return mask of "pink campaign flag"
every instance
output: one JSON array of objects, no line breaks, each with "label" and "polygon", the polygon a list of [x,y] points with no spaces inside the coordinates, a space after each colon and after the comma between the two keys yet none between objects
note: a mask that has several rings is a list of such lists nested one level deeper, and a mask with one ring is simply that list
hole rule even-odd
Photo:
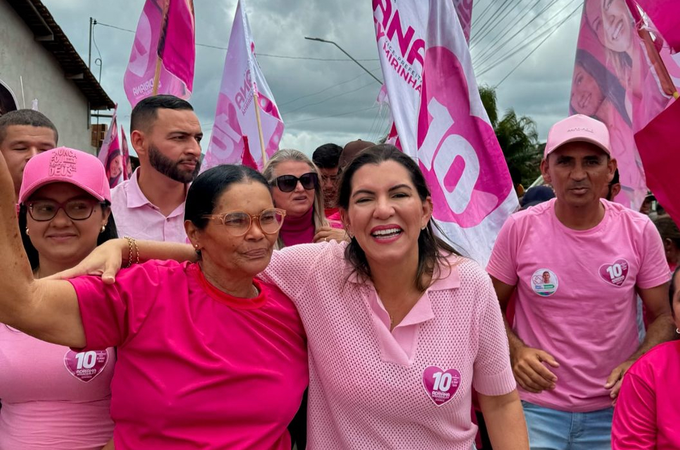
[{"label": "pink campaign flag", "polygon": [[418,161],[431,189],[434,206],[434,217],[444,230],[446,237],[482,264],[486,264],[500,227],[511,213],[517,209],[518,203],[504,157],[479,96],[467,43],[452,1],[399,0],[373,0],[374,20],[383,73],[394,121],[403,151]]},{"label": "pink campaign flag", "polygon": [[673,50],[674,53],[680,52],[680,2],[677,0],[634,0],[649,17],[663,38]]},{"label": "pink campaign flag", "polygon": [[472,15],[473,4],[473,0],[453,0],[460,23],[467,41],[469,42],[471,29]]},{"label": "pink campaign flag", "polygon": [[138,25],[127,69],[124,75],[124,88],[129,101],[133,107],[142,99],[152,95],[157,62],[160,61],[159,83],[157,89],[157,94],[170,94],[185,99],[190,98],[193,85],[195,54],[194,19],[193,4],[192,0],[146,0]]},{"label": "pink campaign flag", "polygon": [[123,173],[124,180],[127,180],[131,178],[133,172],[132,168],[132,164],[130,159],[128,143],[124,128],[122,126],[121,129],[122,138],[121,145],[123,157],[123,162],[125,169]]},{"label": "pink campaign flag", "polygon": [[[237,5],[234,21],[232,27],[210,143],[202,165],[202,171],[220,164],[244,164],[254,166],[260,169],[264,166],[263,153],[268,157],[277,151],[283,132],[284,126],[274,99],[255,57],[255,47],[246,13],[244,0],[240,0]],[[261,135],[257,121],[258,107],[261,124]],[[259,100],[256,106],[254,99]]]},{"label": "pink campaign flag", "polygon": [[118,185],[124,178],[124,158],[119,141],[116,110],[117,106],[114,110],[111,122],[103,141],[98,157],[105,167],[107,177],[109,181],[109,186],[112,188]]},{"label": "pink campaign flag", "polygon": [[622,191],[614,200],[638,211],[647,193],[647,183],[642,159],[635,144],[634,133],[644,127],[666,107],[670,98],[663,93],[657,72],[650,64],[649,56],[635,26],[635,22],[625,0],[612,0],[605,4],[600,0],[585,0],[580,32],[578,41],[569,110],[570,114],[581,113],[597,119],[606,124],[610,132],[613,157],[617,158]]}]

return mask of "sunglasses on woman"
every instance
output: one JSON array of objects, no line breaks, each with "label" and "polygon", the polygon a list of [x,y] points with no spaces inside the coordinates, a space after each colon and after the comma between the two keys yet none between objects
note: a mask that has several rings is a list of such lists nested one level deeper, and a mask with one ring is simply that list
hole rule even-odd
[{"label": "sunglasses on woman", "polygon": [[294,191],[299,181],[302,186],[305,190],[312,190],[318,188],[318,175],[313,172],[302,174],[299,178],[292,175],[283,175],[276,178],[272,184],[278,187],[283,192],[290,192]]}]

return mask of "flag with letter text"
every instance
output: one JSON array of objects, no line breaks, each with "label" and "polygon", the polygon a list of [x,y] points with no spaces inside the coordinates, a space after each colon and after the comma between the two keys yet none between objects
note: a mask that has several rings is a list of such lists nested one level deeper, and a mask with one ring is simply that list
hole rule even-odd
[{"label": "flag with letter text", "polygon": [[104,166],[109,185],[112,188],[116,186],[123,181],[125,176],[124,159],[119,140],[117,120],[117,106],[114,110],[111,122],[103,141],[98,157]]},{"label": "flag with letter text", "polygon": [[202,166],[203,171],[220,164],[241,164],[254,165],[260,169],[264,166],[254,99],[258,98],[258,102],[264,148],[264,152],[268,157],[277,151],[283,132],[284,126],[274,99],[255,57],[255,48],[243,0],[238,1],[231,32],[210,142]]},{"label": "flag with letter text", "polygon": [[142,99],[152,95],[157,63],[160,68],[157,94],[168,94],[187,99],[192,95],[195,59],[195,20],[192,0],[146,0],[138,24],[128,65],[124,75],[124,90],[133,108]]},{"label": "flag with letter text", "polygon": [[434,208],[433,216],[444,231],[447,238],[482,264],[486,264],[500,227],[511,213],[517,209],[518,203],[504,157],[479,95],[466,40],[452,1],[432,0],[375,0],[373,4],[375,27],[383,74],[394,122],[402,150],[417,161],[431,189]]}]

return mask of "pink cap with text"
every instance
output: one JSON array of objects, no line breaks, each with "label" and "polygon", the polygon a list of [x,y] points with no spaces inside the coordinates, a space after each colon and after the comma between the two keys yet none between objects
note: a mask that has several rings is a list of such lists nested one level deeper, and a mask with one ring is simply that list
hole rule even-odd
[{"label": "pink cap with text", "polygon": [[565,144],[573,142],[587,142],[595,145],[611,156],[610,147],[610,139],[609,132],[605,124],[593,118],[580,114],[576,114],[556,123],[551,129],[549,133],[544,153],[545,158],[556,149]]},{"label": "pink cap with text", "polygon": [[39,154],[30,159],[25,167],[19,195],[19,203],[23,203],[37,190],[45,185],[57,182],[63,182],[75,185],[90,194],[98,200],[111,202],[111,196],[110,189],[103,164],[97,157],[79,150],[64,147],[60,147]]}]

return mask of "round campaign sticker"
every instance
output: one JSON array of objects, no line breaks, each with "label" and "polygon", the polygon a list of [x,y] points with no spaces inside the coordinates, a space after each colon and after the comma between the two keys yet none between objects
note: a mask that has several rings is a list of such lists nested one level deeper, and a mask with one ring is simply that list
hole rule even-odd
[{"label": "round campaign sticker", "polygon": [[539,269],[532,275],[531,286],[535,293],[541,296],[545,297],[553,295],[557,291],[559,284],[557,275],[552,271],[548,269]]}]

